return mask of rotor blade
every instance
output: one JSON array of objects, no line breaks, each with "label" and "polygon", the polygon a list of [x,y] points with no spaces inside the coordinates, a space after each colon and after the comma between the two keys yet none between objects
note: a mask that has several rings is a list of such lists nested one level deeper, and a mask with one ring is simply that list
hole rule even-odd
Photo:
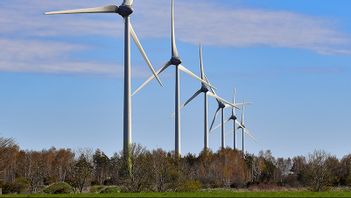
[{"label": "rotor blade", "polygon": [[[220,124],[218,125],[211,130],[213,131],[217,129],[222,125]],[[224,124],[225,124],[231,120],[230,118],[225,121],[224,120]]]},{"label": "rotor blade", "polygon": [[257,140],[247,128],[244,128],[244,132],[255,142],[257,142]]},{"label": "rotor blade", "polygon": [[239,109],[236,105],[229,102],[214,94],[210,92],[207,92],[207,95],[211,97],[215,98],[220,101],[226,104],[226,107],[232,107],[238,109]]},{"label": "rotor blade", "polygon": [[240,127],[237,128],[243,128],[242,124],[236,120],[235,119],[235,123]]},{"label": "rotor blade", "polygon": [[244,126],[245,124],[245,106],[242,106],[242,110],[241,119],[241,125]]},{"label": "rotor blade", "polygon": [[123,2],[123,6],[124,5],[132,6],[133,2],[133,0],[124,0]]},{"label": "rotor blade", "polygon": [[171,42],[172,48],[172,56],[175,57],[179,57],[178,50],[176,45],[175,32],[175,22],[174,5],[174,0],[171,0],[171,40],[172,44]]},{"label": "rotor blade", "polygon": [[211,126],[209,131],[211,132],[215,121],[218,113],[220,111],[220,107],[219,109],[218,107],[215,113],[214,117],[212,121]]},{"label": "rotor blade", "polygon": [[232,103],[235,104],[237,106],[241,106],[252,105],[252,103],[250,102],[245,102],[241,103]]},{"label": "rotor blade", "polygon": [[[236,104],[236,91],[237,93],[236,88],[234,88],[233,93],[233,104]],[[232,115],[234,115],[235,117],[236,113],[235,108],[232,108]]]},{"label": "rotor blade", "polygon": [[183,104],[181,108],[183,108],[184,107],[188,104],[200,94],[203,92],[200,90],[198,90],[194,95]]},{"label": "rotor blade", "polygon": [[[153,75],[147,79],[140,87],[136,89],[132,95],[133,97],[136,94],[142,89],[151,81],[156,77]],[[157,76],[170,66],[171,64],[172,63],[168,62],[166,64],[157,71]]]},{"label": "rotor blade", "polygon": [[[211,83],[208,78],[206,74],[204,76],[206,82],[210,84],[211,84]],[[209,87],[211,91],[213,94],[217,95],[214,88],[210,87]]]},{"label": "rotor blade", "polygon": [[214,88],[213,86],[204,80],[203,80],[197,76],[192,72],[182,65],[178,65],[178,68],[182,71],[194,78],[208,86]]},{"label": "rotor blade", "polygon": [[200,66],[201,75],[201,79],[205,80],[203,79],[205,79],[204,75],[205,76],[204,70],[203,59],[203,49],[201,44],[199,47]]},{"label": "rotor blade", "polygon": [[100,7],[92,8],[79,9],[69,10],[57,11],[47,12],[44,14],[48,15],[63,14],[75,14],[92,13],[118,13],[118,6],[113,5],[109,5],[109,6]]},{"label": "rotor blade", "polygon": [[162,87],[163,85],[156,72],[149,59],[146,54],[144,49],[141,44],[136,33],[135,32],[133,27],[131,23],[130,26],[130,32],[134,41],[136,45],[143,57],[149,68],[152,72],[154,76],[157,80]]}]

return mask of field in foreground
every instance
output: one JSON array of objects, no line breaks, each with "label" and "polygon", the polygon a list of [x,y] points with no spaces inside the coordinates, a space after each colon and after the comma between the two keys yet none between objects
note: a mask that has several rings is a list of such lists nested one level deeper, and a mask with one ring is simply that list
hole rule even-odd
[{"label": "field in foreground", "polygon": [[322,192],[318,193],[312,192],[228,192],[224,191],[222,192],[200,192],[178,193],[127,193],[105,194],[78,194],[56,195],[39,194],[31,195],[0,195],[0,197],[53,197],[51,198],[60,197],[70,197],[74,198],[75,197],[351,197],[351,192]]}]

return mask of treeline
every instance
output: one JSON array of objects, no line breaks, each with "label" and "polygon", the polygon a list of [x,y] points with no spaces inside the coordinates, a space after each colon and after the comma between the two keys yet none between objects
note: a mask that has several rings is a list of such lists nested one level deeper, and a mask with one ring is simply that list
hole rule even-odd
[{"label": "treeline", "polygon": [[260,188],[268,190],[274,188],[284,187],[289,188],[308,188],[314,191],[326,190],[331,187],[351,186],[351,155],[345,156],[341,160],[323,151],[316,151],[305,157],[301,156],[286,159],[273,157],[270,151],[260,152],[257,156],[249,154],[243,155],[239,150],[224,149],[215,153],[210,151],[201,153],[197,156],[190,154],[180,158],[176,158],[173,153],[166,152],[160,149],[149,151],[139,145],[133,145],[132,150],[132,175],[127,174],[123,157],[119,152],[110,157],[106,156],[100,149],[93,152],[86,150],[75,152],[69,149],[58,149],[52,148],[48,150],[36,151],[25,151],[20,149],[12,139],[0,138],[0,187],[4,193],[36,193],[41,192],[50,185],[58,183],[64,183],[70,186],[77,192],[84,192],[92,186],[118,186],[122,191],[129,192],[154,191],[160,192],[171,191],[190,191],[202,188]]}]

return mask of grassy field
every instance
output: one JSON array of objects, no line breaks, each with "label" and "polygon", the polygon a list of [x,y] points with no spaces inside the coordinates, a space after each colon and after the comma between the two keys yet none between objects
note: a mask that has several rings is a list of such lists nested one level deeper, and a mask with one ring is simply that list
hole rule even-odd
[{"label": "grassy field", "polygon": [[71,198],[78,197],[351,197],[351,192],[323,192],[319,193],[309,192],[236,192],[221,191],[217,192],[200,192],[178,193],[128,193],[106,194],[78,194],[56,195],[45,195],[41,194],[31,195],[0,195],[0,197],[53,197],[51,198],[59,197],[57,198],[64,197],[73,197]]}]

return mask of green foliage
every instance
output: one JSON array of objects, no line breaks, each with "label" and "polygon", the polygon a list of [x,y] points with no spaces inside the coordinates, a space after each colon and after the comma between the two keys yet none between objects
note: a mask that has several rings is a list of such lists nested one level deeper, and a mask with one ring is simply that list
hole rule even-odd
[{"label": "green foliage", "polygon": [[44,193],[51,194],[68,194],[73,192],[73,190],[72,185],[71,187],[68,183],[62,182],[58,182],[60,183],[56,183],[52,184],[46,188],[44,189]]},{"label": "green foliage", "polygon": [[179,192],[192,192],[199,191],[201,188],[201,183],[199,181],[195,180],[190,180],[183,182],[177,190]]},{"label": "green foliage", "polygon": [[111,194],[120,193],[121,191],[121,189],[119,187],[115,186],[109,186],[100,191],[100,194]]},{"label": "green foliage", "polygon": [[105,188],[107,188],[105,186],[101,185],[93,185],[95,186],[91,186],[90,189],[90,193],[100,193],[100,191],[104,189]]},{"label": "green foliage", "polygon": [[38,194],[30,195],[19,195],[1,196],[4,197],[36,197],[34,198],[43,197],[73,197],[71,198],[78,197],[351,197],[351,192],[321,192],[317,193],[313,192],[307,192],[303,191],[299,192],[235,192],[220,190],[221,191],[201,192],[182,192],[152,193],[127,193],[105,194],[81,194],[59,195],[42,195]]},{"label": "green foliage", "polygon": [[3,194],[9,194],[16,193],[20,194],[21,193],[25,193],[27,192],[30,185],[28,180],[24,178],[17,178],[14,182],[8,183],[3,184],[2,186],[3,190]]}]

